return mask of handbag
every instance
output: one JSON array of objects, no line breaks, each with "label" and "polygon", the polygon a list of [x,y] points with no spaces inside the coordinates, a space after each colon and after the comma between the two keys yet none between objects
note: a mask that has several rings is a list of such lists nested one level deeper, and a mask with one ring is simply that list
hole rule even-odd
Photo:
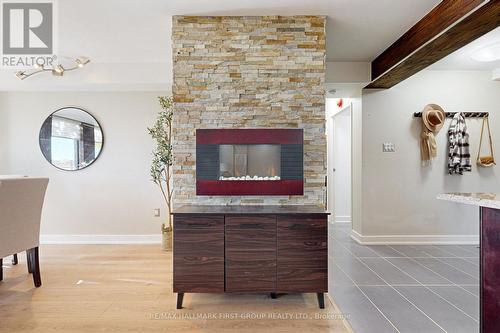
[{"label": "handbag", "polygon": [[[493,148],[492,144],[491,133],[489,124],[489,120],[487,116],[486,115],[483,119],[483,125],[482,123],[480,142],[478,153],[477,161],[477,165],[481,167],[490,167],[494,165],[496,165],[494,158]],[[490,150],[491,155],[487,156],[480,156],[481,152],[482,143],[483,139],[483,135],[485,124],[487,125]]]}]

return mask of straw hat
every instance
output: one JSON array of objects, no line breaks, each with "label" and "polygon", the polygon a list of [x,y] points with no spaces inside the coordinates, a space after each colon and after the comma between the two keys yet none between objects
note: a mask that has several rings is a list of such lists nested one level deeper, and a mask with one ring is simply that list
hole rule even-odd
[{"label": "straw hat", "polygon": [[443,126],[446,118],[446,114],[440,106],[436,104],[429,104],[425,106],[423,112],[422,110],[422,115],[423,123],[428,130],[434,133],[438,133]]}]

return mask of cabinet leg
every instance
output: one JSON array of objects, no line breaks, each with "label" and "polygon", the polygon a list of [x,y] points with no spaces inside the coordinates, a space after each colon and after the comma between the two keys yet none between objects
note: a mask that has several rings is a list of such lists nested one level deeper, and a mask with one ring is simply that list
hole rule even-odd
[{"label": "cabinet leg", "polygon": [[175,308],[179,309],[182,309],[182,305],[183,301],[184,293],[178,293],[177,296],[177,307]]},{"label": "cabinet leg", "polygon": [[317,293],[317,297],[319,306],[320,309],[324,309],[325,308],[324,301],[324,293]]},{"label": "cabinet leg", "polygon": [[17,265],[18,263],[18,258],[17,254],[14,254],[13,257],[12,261],[12,265]]},{"label": "cabinet leg", "polygon": [[270,292],[270,296],[272,299],[276,299],[277,298],[277,294],[273,292],[271,294]]}]

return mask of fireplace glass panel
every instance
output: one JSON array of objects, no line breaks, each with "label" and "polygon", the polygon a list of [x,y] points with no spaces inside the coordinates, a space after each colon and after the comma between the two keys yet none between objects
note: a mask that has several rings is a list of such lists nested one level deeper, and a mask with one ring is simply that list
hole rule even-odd
[{"label": "fireplace glass panel", "polygon": [[224,144],[219,146],[220,175],[219,180],[281,180],[281,145],[277,144],[236,145],[226,145]]}]

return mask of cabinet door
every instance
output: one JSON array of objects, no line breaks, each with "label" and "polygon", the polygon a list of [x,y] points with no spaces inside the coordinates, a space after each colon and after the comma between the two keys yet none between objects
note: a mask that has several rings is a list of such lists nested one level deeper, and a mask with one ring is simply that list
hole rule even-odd
[{"label": "cabinet door", "polygon": [[174,237],[173,252],[174,292],[224,292],[224,215],[174,215]]},{"label": "cabinet door", "polygon": [[226,216],[226,292],[274,292],[276,288],[276,216],[256,216],[246,215],[244,216]]},{"label": "cabinet door", "polygon": [[277,223],[278,235],[277,242],[278,246],[277,267],[277,292],[323,292],[327,291],[327,216],[322,214],[317,215],[290,215],[278,216]]}]

